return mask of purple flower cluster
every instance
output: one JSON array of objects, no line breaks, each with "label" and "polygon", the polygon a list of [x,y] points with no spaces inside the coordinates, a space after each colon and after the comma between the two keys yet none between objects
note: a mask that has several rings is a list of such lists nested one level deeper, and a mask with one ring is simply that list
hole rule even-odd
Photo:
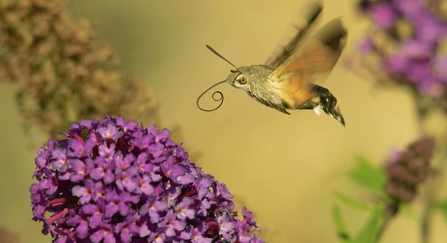
[{"label": "purple flower cluster", "polygon": [[432,156],[434,145],[434,140],[430,138],[422,138],[410,144],[406,150],[393,152],[388,161],[386,170],[387,176],[387,183],[385,186],[385,192],[397,201],[410,202],[417,195],[417,188],[427,177],[432,170],[429,163]]},{"label": "purple flower cluster", "polygon": [[[379,82],[386,83],[390,80],[395,83],[408,85],[421,95],[440,101],[447,98],[447,55],[441,54],[440,47],[447,39],[447,21],[442,19],[420,0],[360,0],[361,11],[367,14],[373,20],[374,26],[359,45],[360,57],[360,62]],[[369,63],[372,60],[379,60],[376,64]],[[385,78],[382,74],[388,75]]]},{"label": "purple flower cluster", "polygon": [[188,160],[188,155],[181,147],[168,138],[170,132],[165,129],[159,132],[151,125],[146,129],[134,122],[127,122],[121,117],[114,118],[107,116],[102,120],[84,120],[79,123],[73,123],[68,132],[62,133],[68,138],[63,140],[50,139],[44,147],[39,149],[35,161],[37,168],[33,176],[39,181],[30,187],[34,220],[43,222],[43,234],[50,233],[56,243],[76,242],[95,243],[183,242],[206,243],[216,242],[261,243],[261,239],[252,234],[257,228],[252,214],[244,208],[242,212],[243,220],[238,219],[231,200],[232,196],[224,184],[219,183]]}]

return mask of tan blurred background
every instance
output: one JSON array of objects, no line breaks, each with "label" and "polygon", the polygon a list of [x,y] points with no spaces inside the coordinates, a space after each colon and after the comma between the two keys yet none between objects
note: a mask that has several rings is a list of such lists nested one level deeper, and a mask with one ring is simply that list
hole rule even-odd
[{"label": "tan blurred background", "polygon": [[[199,94],[215,82],[225,79],[231,67],[206,49],[204,44],[209,44],[237,66],[250,65],[263,63],[285,34],[303,1],[280,0],[274,1],[236,0],[216,1],[205,0],[167,1],[135,0],[131,1],[108,0],[94,1],[82,0],[69,3],[74,15],[89,19],[98,31],[100,40],[112,46],[121,58],[123,70],[147,82],[162,107],[161,120],[169,126],[181,125],[186,146],[202,154],[198,162],[203,169],[228,186],[239,206],[245,205],[254,212],[258,224],[264,231],[263,235],[268,242],[338,242],[332,223],[331,210],[334,203],[339,203],[330,192],[335,188],[363,197],[367,202],[367,194],[350,185],[344,175],[354,164],[355,154],[364,154],[380,165],[392,147],[401,147],[417,137],[411,100],[405,92],[374,89],[371,83],[346,70],[340,61],[324,85],[337,97],[347,124],[346,129],[332,118],[325,115],[318,117],[311,111],[294,111],[288,116],[253,101],[245,93],[226,84],[219,87],[226,96],[225,104],[216,112],[206,113],[199,110],[195,103]],[[19,234],[24,242],[43,243],[51,239],[40,234],[41,224],[31,221],[28,187],[32,182],[33,163],[37,148],[30,148],[29,138],[24,135],[21,125],[23,121],[16,110],[13,85],[2,85],[0,99],[0,160],[2,167],[0,171],[1,194],[0,207],[0,224]],[[366,22],[354,13],[354,1],[325,1],[322,23],[341,15],[349,32],[348,44],[342,57],[346,57],[352,52]],[[395,219],[385,234],[382,242],[419,242],[417,211],[408,210]],[[348,227],[352,232],[360,228],[367,216],[364,212],[343,208]],[[433,242],[445,242],[447,236],[443,219],[439,216],[434,216]]]}]

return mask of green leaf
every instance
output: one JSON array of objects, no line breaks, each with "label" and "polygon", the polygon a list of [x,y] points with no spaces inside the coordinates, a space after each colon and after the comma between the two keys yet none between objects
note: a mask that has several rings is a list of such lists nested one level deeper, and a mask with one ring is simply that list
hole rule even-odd
[{"label": "green leaf", "polygon": [[357,168],[350,173],[349,174],[350,178],[360,185],[365,187],[382,196],[386,196],[383,191],[383,187],[386,181],[384,173],[382,170],[371,165],[371,163],[364,157],[359,156],[356,158],[357,162]]},{"label": "green leaf", "polygon": [[444,217],[447,221],[447,202],[440,202],[435,204],[432,206],[436,209],[441,211],[444,216]]},{"label": "green leaf", "polygon": [[340,207],[338,206],[334,206],[333,209],[333,219],[338,237],[341,239],[341,242],[348,243],[352,243],[343,219],[341,213]]},{"label": "green leaf", "polygon": [[368,220],[363,228],[359,233],[357,238],[355,242],[358,243],[372,243],[376,242],[377,235],[379,231],[381,222],[383,217],[382,210],[379,206],[375,207],[374,207]]},{"label": "green leaf", "polygon": [[333,194],[340,200],[344,203],[355,208],[370,211],[372,210],[372,206],[366,204],[344,194],[339,191],[335,190],[333,190]]}]

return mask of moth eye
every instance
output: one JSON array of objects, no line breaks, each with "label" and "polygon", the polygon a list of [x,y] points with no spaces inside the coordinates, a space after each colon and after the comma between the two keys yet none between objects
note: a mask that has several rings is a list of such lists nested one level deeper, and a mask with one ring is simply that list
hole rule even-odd
[{"label": "moth eye", "polygon": [[244,75],[239,75],[236,79],[236,80],[239,84],[243,85],[247,84],[248,80],[247,82],[247,77]]}]

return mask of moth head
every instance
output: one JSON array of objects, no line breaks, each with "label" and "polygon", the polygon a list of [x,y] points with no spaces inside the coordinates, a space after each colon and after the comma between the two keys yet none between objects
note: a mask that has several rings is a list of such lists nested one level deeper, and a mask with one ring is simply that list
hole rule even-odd
[{"label": "moth head", "polygon": [[231,70],[231,74],[226,79],[229,84],[236,88],[244,89],[248,88],[249,83],[247,75],[238,70]]},{"label": "moth head", "polygon": [[241,88],[248,85],[248,79],[246,75],[242,74],[241,74],[237,76],[234,81],[233,84],[236,87]]}]

